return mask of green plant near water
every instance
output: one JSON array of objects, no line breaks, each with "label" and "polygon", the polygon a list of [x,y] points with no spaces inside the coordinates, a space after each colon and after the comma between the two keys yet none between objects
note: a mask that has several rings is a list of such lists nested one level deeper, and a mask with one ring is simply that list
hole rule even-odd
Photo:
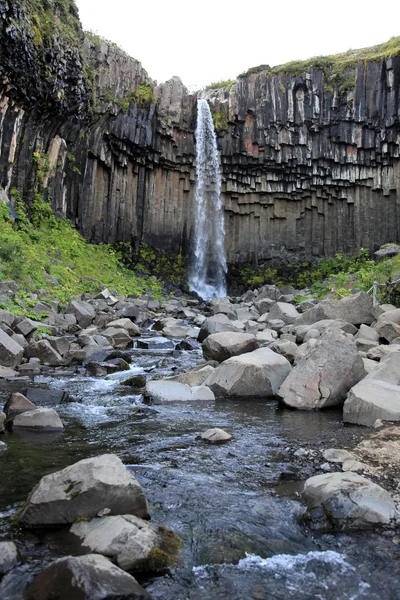
[{"label": "green plant near water", "polygon": [[[0,305],[18,314],[28,314],[33,318],[39,318],[31,309],[35,302],[29,300],[29,295],[38,290],[43,290],[41,296],[49,300],[57,299],[66,304],[74,297],[85,292],[94,292],[107,287],[115,293],[127,294],[140,294],[147,291],[159,298],[161,297],[161,283],[153,277],[139,277],[132,271],[123,266],[121,253],[108,245],[94,245],[87,242],[72,226],[69,221],[56,219],[49,205],[41,199],[36,208],[36,218],[31,222],[20,208],[16,208],[23,218],[16,224],[10,219],[8,207],[0,202],[0,280],[15,280],[25,292],[16,293],[15,300]],[[17,195],[16,189],[13,196]]]},{"label": "green plant near water", "polygon": [[[334,257],[326,259],[315,264],[308,262],[288,265],[281,269],[261,268],[254,270],[247,268],[241,268],[240,275],[243,282],[250,287],[259,287],[265,284],[276,284],[277,286],[292,285],[298,289],[309,288],[316,299],[323,299],[329,295],[339,299],[352,293],[354,289],[365,291],[370,291],[376,281],[378,285],[378,297],[381,302],[389,302],[400,306],[400,284],[392,285],[393,281],[400,278],[400,256],[376,262],[370,259],[369,249],[361,249],[357,257],[349,256],[341,252],[337,252]],[[299,296],[296,301],[301,302],[304,298]]]}]

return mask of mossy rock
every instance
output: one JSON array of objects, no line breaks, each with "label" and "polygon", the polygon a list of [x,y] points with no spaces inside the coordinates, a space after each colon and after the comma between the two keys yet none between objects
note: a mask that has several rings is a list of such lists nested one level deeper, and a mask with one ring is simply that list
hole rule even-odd
[{"label": "mossy rock", "polygon": [[136,389],[141,389],[145,387],[146,383],[146,376],[144,375],[135,375],[121,382],[121,385],[128,386],[132,387]]}]

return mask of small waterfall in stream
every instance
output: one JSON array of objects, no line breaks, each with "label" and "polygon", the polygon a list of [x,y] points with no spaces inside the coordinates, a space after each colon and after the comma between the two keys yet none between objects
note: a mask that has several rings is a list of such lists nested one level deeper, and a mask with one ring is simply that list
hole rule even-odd
[{"label": "small waterfall in stream", "polygon": [[224,245],[224,218],[221,197],[221,178],[216,137],[211,112],[207,101],[201,98],[198,102],[198,112],[196,134],[196,169],[197,181],[195,198],[196,202],[194,231],[195,235],[192,262],[189,274],[189,287],[205,300],[209,300],[214,297],[221,297],[226,296],[226,274],[227,268]]}]

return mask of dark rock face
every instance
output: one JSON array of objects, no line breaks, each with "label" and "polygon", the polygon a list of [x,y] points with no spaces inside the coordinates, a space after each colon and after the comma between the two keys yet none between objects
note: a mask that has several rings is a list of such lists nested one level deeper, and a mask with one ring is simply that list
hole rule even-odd
[{"label": "dark rock face", "polygon": [[[73,41],[55,35],[47,40],[42,55],[38,55],[31,16],[24,10],[25,3],[0,0],[0,185],[9,193],[15,187],[29,205],[38,189],[38,171],[42,171],[40,187],[58,215],[66,216],[75,222],[87,239],[97,242],[143,242],[168,250],[187,252],[190,244],[194,202],[196,97],[189,94],[177,76],[157,87],[139,63],[111,45],[85,40],[71,2],[69,18],[77,25]],[[399,118],[400,56],[359,64],[345,72],[352,85],[344,89],[329,83],[327,70],[312,68],[302,75],[272,75],[268,69],[239,78],[233,89],[207,92],[215,118],[221,154],[228,262],[309,259],[333,255],[336,251],[355,252],[361,247],[373,248],[400,237],[400,214],[396,207],[400,195]]]}]

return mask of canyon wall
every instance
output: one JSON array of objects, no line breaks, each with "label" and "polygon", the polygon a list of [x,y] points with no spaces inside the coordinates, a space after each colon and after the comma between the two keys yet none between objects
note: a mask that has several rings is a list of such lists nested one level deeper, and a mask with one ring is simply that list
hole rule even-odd
[{"label": "canyon wall", "polygon": [[[195,176],[195,133],[197,98],[189,93],[177,77],[159,86],[151,80],[141,64],[111,44],[82,33],[73,0],[63,0],[71,31],[56,27],[45,39],[40,39],[28,0],[17,2],[0,0],[0,185],[14,202],[20,197],[32,208],[39,193],[49,200],[58,215],[70,218],[89,241],[102,242],[127,242],[137,245],[140,241],[170,251],[187,253],[192,237]],[[267,68],[240,77],[228,92],[226,88],[205,93],[213,111],[221,154],[227,254],[229,263],[302,260],[334,255],[335,251],[356,252],[362,247],[372,248],[400,238],[400,55],[372,61],[360,61],[346,70],[347,86],[332,80],[332,68],[309,68],[300,74],[273,73]]]}]

